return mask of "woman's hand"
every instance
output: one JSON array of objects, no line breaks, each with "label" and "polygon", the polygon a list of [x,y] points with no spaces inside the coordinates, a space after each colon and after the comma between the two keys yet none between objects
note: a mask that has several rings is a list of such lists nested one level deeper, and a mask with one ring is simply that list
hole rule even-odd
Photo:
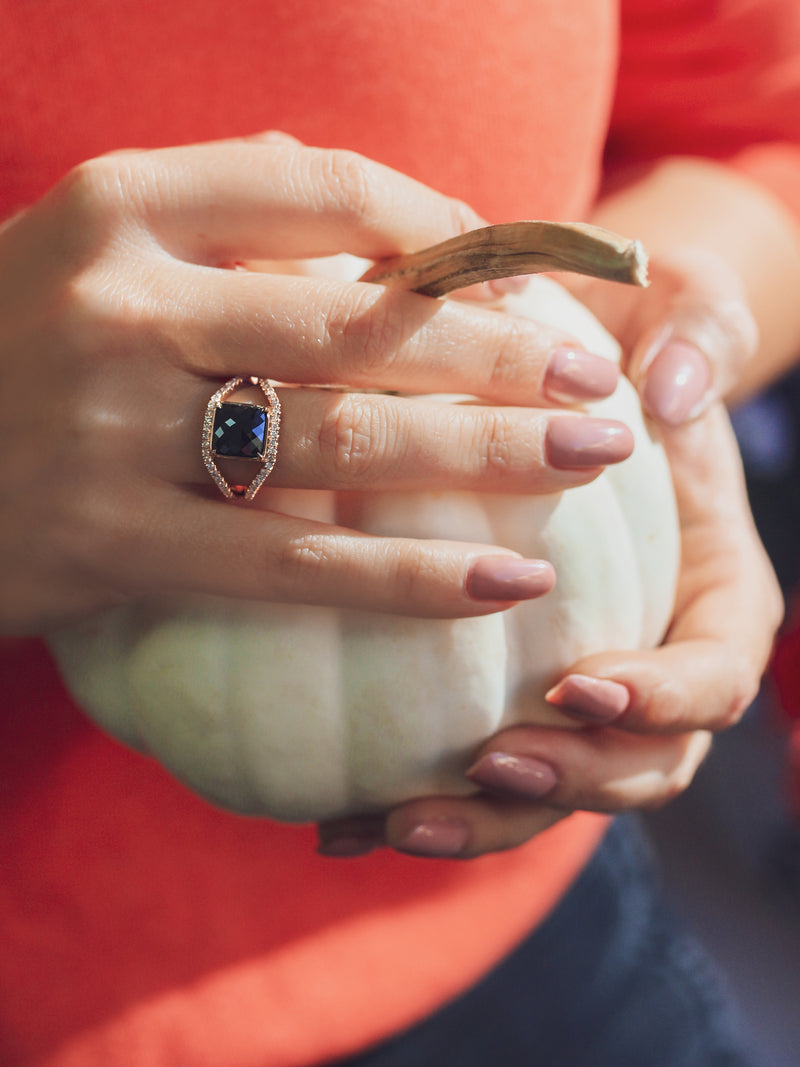
[{"label": "woman's hand", "polygon": [[[0,478],[0,632],[34,632],[132,597],[178,590],[439,616],[479,615],[546,592],[553,584],[552,568],[491,545],[381,538],[272,511],[270,488],[349,490],[458,488],[547,493],[584,483],[630,452],[633,439],[621,424],[546,409],[552,404],[587,400],[585,383],[574,384],[575,362],[602,370],[596,396],[614,391],[607,364],[556,332],[478,308],[355,283],[224,268],[249,260],[292,260],[343,252],[375,259],[423,247],[482,223],[468,208],[353,153],[306,148],[284,135],[107,156],[75,169],[41,201],[0,228],[0,381],[4,398],[4,460]],[[201,426],[208,399],[227,378],[252,375],[282,382],[283,429],[274,471],[254,506],[236,506],[220,497],[201,461]],[[466,392],[509,407],[456,406],[317,388],[332,385],[410,393]]]},{"label": "woman's hand", "polygon": [[650,287],[642,290],[599,283],[591,279],[567,278],[567,287],[589,307],[620,342],[623,349],[623,368],[640,393],[644,410],[662,425],[675,426],[699,416],[716,400],[731,393],[758,349],[758,328],[748,305],[745,288],[737,272],[716,253],[690,246],[652,257],[649,265]]},{"label": "woman's hand", "polygon": [[752,523],[735,442],[723,409],[717,405],[696,421],[663,433],[675,480],[681,527],[683,557],[674,620],[664,645],[652,651],[603,653],[577,662],[548,696],[551,702],[580,726],[575,730],[519,726],[502,731],[482,746],[468,775],[481,792],[471,798],[422,798],[397,807],[383,820],[346,820],[321,827],[322,852],[350,855],[383,844],[420,855],[471,857],[490,851],[514,847],[576,809],[610,812],[658,806],[685,789],[709,749],[712,733],[734,724],[754,697],[782,614],[782,601],[774,575]]},{"label": "woman's hand", "polygon": [[757,391],[796,363],[800,342],[800,231],[795,217],[778,198],[736,166],[688,157],[665,157],[626,173],[615,171],[608,175],[605,192],[592,211],[592,222],[640,240],[650,255],[652,286],[641,293],[573,278],[565,281],[625,345],[630,378],[637,384],[647,409],[660,421],[674,425],[697,416],[718,397],[735,402]]}]

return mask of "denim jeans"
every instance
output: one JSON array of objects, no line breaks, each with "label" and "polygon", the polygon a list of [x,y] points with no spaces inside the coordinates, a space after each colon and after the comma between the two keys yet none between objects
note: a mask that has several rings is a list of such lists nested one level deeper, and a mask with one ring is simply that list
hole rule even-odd
[{"label": "denim jeans", "polygon": [[697,941],[680,927],[659,892],[657,868],[644,835],[633,815],[616,819],[595,857],[549,919],[480,983],[428,1019],[386,1043],[344,1062],[350,1067],[660,1067],[756,1067],[760,1062],[743,1040],[722,979]]}]

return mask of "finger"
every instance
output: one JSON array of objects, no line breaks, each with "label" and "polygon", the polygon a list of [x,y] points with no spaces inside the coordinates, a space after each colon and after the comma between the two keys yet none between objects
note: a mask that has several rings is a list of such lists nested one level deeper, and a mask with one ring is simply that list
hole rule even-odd
[{"label": "finger", "polygon": [[631,735],[610,727],[569,731],[522,726],[510,728],[493,737],[481,750],[467,775],[474,784],[499,795],[543,803],[557,809],[614,812],[630,809],[659,807],[686,789],[710,748],[711,734],[701,731],[658,737]]},{"label": "finger", "polygon": [[415,800],[393,809],[386,819],[384,834],[386,844],[400,851],[421,857],[470,859],[491,852],[501,851],[517,847],[535,835],[547,829],[564,817],[565,812],[528,802],[484,794],[466,798],[431,797]]},{"label": "finger", "polygon": [[643,332],[630,355],[629,374],[641,393],[644,407],[651,416],[668,425],[676,426],[697,416],[719,397],[725,395],[737,381],[758,347],[758,329],[747,304],[744,287],[734,272],[715,257],[693,250],[662,261],[655,269],[668,278],[672,270],[674,293],[668,300],[664,313]]},{"label": "finger", "polygon": [[[105,504],[99,493],[92,523],[103,528],[102,551],[93,548],[79,561],[82,573],[105,575],[112,572],[123,595],[184,591],[255,600],[323,605],[426,617],[477,616],[504,609],[516,601],[546,595],[556,582],[552,567],[543,560],[526,560],[498,546],[437,540],[372,536],[334,525],[334,495],[277,493],[283,507],[296,497],[298,510],[323,516],[327,510],[329,522],[254,509],[149,484],[138,508],[121,513]],[[149,551],[141,553],[141,543],[146,539]]]},{"label": "finger", "polygon": [[201,374],[225,377],[246,373],[293,383],[337,384],[413,392],[467,393],[503,403],[531,404],[579,403],[611,395],[618,381],[618,368],[609,360],[587,352],[566,333],[515,317],[453,301],[442,301],[365,284],[241,271],[198,271],[188,275],[182,267],[160,274],[165,300],[160,306],[140,311],[153,334],[162,337],[165,352],[183,366]]},{"label": "finger", "polygon": [[[757,695],[762,670],[758,666],[762,658],[741,655],[738,643],[735,648],[716,637],[712,639],[673,641],[655,650],[607,653],[585,658],[573,665],[568,674],[548,693],[548,701],[575,721],[594,724],[607,724],[636,733],[680,734],[691,728],[703,728],[717,732],[736,724]],[[596,693],[596,681],[613,684],[614,690]],[[763,638],[759,637],[758,645],[763,646]]]},{"label": "finger", "polygon": [[[419,490],[436,489],[552,493],[593,480],[605,465],[627,459],[635,445],[629,428],[620,422],[581,415],[512,408],[494,408],[346,392],[291,388],[280,390],[282,432],[269,486],[300,489]],[[152,474],[176,483],[208,485],[209,478],[196,437],[184,424],[164,417],[162,433],[152,429],[147,438]],[[249,460],[216,460],[225,477],[234,484],[250,482],[260,468]],[[208,386],[197,382],[196,425],[200,427]],[[246,391],[230,397],[235,402],[246,400],[263,404],[264,398]]]},{"label": "finger", "polygon": [[336,858],[350,858],[367,854],[385,845],[385,818],[381,816],[355,816],[325,821],[318,825],[318,841],[317,850],[320,855]]},{"label": "finger", "polygon": [[[350,151],[305,147],[285,138],[259,136],[100,158],[82,168],[82,179],[102,188],[106,197],[116,183],[123,190],[133,181],[137,191],[135,210],[172,254],[198,262],[213,264],[240,259],[309,257],[345,251],[374,258],[415,250],[483,225],[482,220],[464,204],[433,191],[395,171]],[[120,173],[126,181],[115,181]]]},{"label": "finger", "polygon": [[487,794],[478,794],[467,798],[432,797],[418,799],[397,807],[386,817],[354,817],[329,821],[318,826],[318,851],[325,856],[347,858],[366,854],[387,845],[405,853],[428,858],[470,859],[488,853],[515,848],[562,819],[565,813],[543,806]]},{"label": "finger", "polygon": [[[635,652],[611,652],[587,657],[572,665],[567,676],[548,693],[548,701],[573,718],[587,722],[614,722],[615,726],[636,732],[678,732],[698,728],[719,731],[736,724],[757,694],[782,613],[782,601],[774,576],[759,544],[738,546],[720,537],[701,564],[705,573],[701,588],[696,590],[690,573],[667,643],[658,649]],[[593,678],[614,684],[599,696]]]},{"label": "finger", "polygon": [[[723,730],[737,721],[755,696],[784,609],[778,584],[752,521],[739,460],[730,425],[722,409],[717,407],[698,420],[663,435],[674,474],[682,535],[682,563],[674,620],[665,645],[658,649],[634,652],[613,651],[581,659],[548,695],[548,700],[575,719],[591,722],[612,722],[618,727],[637,732],[681,732],[694,729]],[[599,690],[592,678],[604,682]]]}]

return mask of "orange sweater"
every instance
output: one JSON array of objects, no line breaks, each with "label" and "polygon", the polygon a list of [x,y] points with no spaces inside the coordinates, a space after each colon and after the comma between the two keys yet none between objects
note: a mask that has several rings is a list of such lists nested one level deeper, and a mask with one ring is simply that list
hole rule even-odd
[{"label": "orange sweater", "polygon": [[[350,861],[325,860],[313,852],[313,832],[218,812],[188,793],[156,765],[101,736],[72,706],[39,643],[11,640],[1,645],[0,822],[0,1060],[11,1067],[212,1067],[291,1067],[354,1051],[424,1016],[484,973],[548,913],[581,869],[604,831],[604,819],[580,813],[517,851],[466,863],[424,861],[387,853]],[[728,158],[760,140],[800,142],[800,36],[796,0],[637,0],[627,5],[619,91],[613,120],[620,18],[616,0],[500,0],[477,6],[446,0],[295,0],[292,5],[243,0],[87,0],[0,1],[0,218],[42,194],[71,164],[115,147],[167,145],[280,127],[308,142],[355,148],[469,202],[492,221],[530,217],[576,218],[586,214],[601,178],[604,143],[611,123],[610,164],[683,151]],[[800,164],[793,148],[771,144],[736,159],[800,209]]]}]

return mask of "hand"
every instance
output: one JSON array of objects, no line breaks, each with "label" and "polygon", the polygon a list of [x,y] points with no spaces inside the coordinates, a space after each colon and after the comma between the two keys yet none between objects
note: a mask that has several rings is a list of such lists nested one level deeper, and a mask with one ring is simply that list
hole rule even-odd
[{"label": "hand", "polygon": [[[37,204],[8,221],[0,232],[0,383],[4,397],[4,461],[0,478],[0,632],[35,632],[129,598],[178,590],[448,617],[492,612],[552,587],[552,569],[542,561],[526,561],[498,546],[375,537],[268,509],[287,500],[274,489],[352,490],[456,488],[548,493],[590,481],[606,464],[626,458],[633,444],[626,427],[572,412],[567,420],[546,410],[551,404],[588,399],[564,370],[567,336],[479,308],[361,284],[223,268],[248,260],[291,260],[343,252],[374,258],[415,250],[482,223],[470,209],[353,153],[306,148],[282,134],[213,144],[113,154],[77,168]],[[282,381],[283,428],[275,470],[253,506],[238,506],[221,498],[201,463],[200,430],[208,399],[226,379],[242,374]],[[313,387],[332,384],[411,393],[457,392],[475,394],[505,407],[457,406]],[[613,392],[607,361],[579,351],[579,362],[605,371],[597,396]]]},{"label": "hand", "polygon": [[681,526],[683,559],[673,623],[663,647],[650,651],[602,653],[577,662],[549,695],[550,702],[582,726],[575,730],[519,726],[500,732],[480,748],[468,776],[482,791],[471,798],[424,797],[393,809],[386,820],[345,820],[321,827],[322,852],[351,855],[384,844],[420,855],[469,857],[516,846],[576,809],[610,812],[658,806],[686,788],[709,749],[712,733],[735,724],[756,693],[782,613],[782,601],[774,575],[751,521],[735,440],[719,404],[696,421],[663,433],[675,480]]},{"label": "hand", "polygon": [[623,369],[639,391],[645,411],[663,425],[675,426],[700,415],[717,399],[729,395],[758,348],[758,328],[748,306],[744,287],[736,272],[718,255],[700,248],[684,247],[651,259],[649,270],[651,286],[643,290],[599,283],[592,279],[570,278],[564,283],[581,299],[619,340],[623,348]]}]

